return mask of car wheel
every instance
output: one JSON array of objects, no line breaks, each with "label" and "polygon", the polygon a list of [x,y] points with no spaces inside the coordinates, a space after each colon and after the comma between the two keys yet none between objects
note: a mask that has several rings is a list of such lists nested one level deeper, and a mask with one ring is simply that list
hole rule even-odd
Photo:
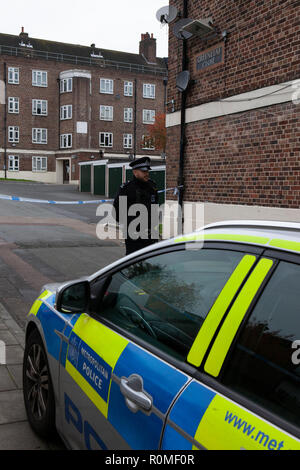
[{"label": "car wheel", "polygon": [[49,437],[55,433],[55,402],[53,388],[46,353],[40,335],[36,329],[30,335],[26,343],[24,354],[23,367],[23,393],[25,406],[29,423],[35,432],[42,437]]}]

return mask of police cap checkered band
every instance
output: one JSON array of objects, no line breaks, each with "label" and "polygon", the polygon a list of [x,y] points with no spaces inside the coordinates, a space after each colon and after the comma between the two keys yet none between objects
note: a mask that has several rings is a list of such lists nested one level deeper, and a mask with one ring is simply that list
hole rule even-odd
[{"label": "police cap checkered band", "polygon": [[150,170],[150,158],[148,157],[143,157],[141,158],[136,160],[130,163],[129,165],[133,170],[135,169],[146,170]]}]

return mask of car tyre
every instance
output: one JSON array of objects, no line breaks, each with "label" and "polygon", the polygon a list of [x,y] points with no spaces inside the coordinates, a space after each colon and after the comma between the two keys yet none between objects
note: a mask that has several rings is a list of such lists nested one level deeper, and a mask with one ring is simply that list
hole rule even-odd
[{"label": "car tyre", "polygon": [[43,342],[38,331],[34,330],[30,335],[26,342],[24,354],[23,367],[23,394],[25,406],[29,423],[35,432],[42,437],[49,437],[55,435],[55,401],[49,366]]}]

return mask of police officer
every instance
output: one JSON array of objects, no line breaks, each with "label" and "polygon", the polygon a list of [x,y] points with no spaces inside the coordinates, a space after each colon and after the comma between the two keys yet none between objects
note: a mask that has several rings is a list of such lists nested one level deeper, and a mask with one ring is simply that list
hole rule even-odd
[{"label": "police officer", "polygon": [[[158,195],[156,184],[149,178],[150,162],[150,157],[143,157],[131,162],[129,166],[133,169],[133,180],[123,184],[119,189],[119,191],[115,198],[113,203],[116,213],[116,220],[125,227],[124,235],[125,237],[126,255],[145,247],[159,240],[158,225]],[[134,234],[129,224],[140,215],[138,214],[128,216],[128,212],[134,204],[142,204],[146,211],[143,211],[144,217],[146,213],[147,219],[144,224],[137,224]],[[127,214],[121,209],[125,206],[125,202],[120,200],[120,196],[127,196]],[[157,206],[153,207],[155,203]]]}]

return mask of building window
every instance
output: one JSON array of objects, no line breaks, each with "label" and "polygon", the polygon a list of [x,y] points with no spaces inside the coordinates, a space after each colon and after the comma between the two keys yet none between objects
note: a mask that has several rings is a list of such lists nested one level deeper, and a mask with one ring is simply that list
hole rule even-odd
[{"label": "building window", "polygon": [[113,94],[113,80],[111,79],[100,79],[100,93]]},{"label": "building window", "polygon": [[154,139],[147,135],[143,135],[142,140],[142,149],[153,150],[155,149],[154,143]]},{"label": "building window", "polygon": [[143,123],[148,124],[153,124],[155,121],[155,110],[145,110],[144,108],[143,113]]},{"label": "building window", "polygon": [[47,129],[43,128],[33,128],[32,131],[32,142],[38,144],[47,144]]},{"label": "building window", "polygon": [[61,134],[60,137],[60,148],[71,148],[72,146],[72,134]]},{"label": "building window", "polygon": [[66,79],[61,79],[60,82],[60,93],[71,92],[72,92],[72,78],[68,78]]},{"label": "building window", "polygon": [[40,172],[45,171],[47,171],[47,157],[43,157],[36,156],[32,157],[32,171]]},{"label": "building window", "polygon": [[133,108],[124,108],[124,122],[129,122],[129,123],[133,122]]},{"label": "building window", "polygon": [[113,106],[110,106],[100,105],[100,120],[112,121],[113,119]]},{"label": "building window", "polygon": [[143,98],[146,98],[155,99],[155,85],[153,84],[143,84]]},{"label": "building window", "polygon": [[123,134],[123,147],[126,148],[132,148],[132,134]]},{"label": "building window", "polygon": [[11,171],[19,171],[19,156],[9,155],[8,158],[8,170]]},{"label": "building window", "polygon": [[112,133],[104,132],[100,132],[99,135],[99,143],[100,147],[112,147],[113,145],[113,135]]},{"label": "building window", "polygon": [[124,96],[133,96],[133,82],[129,81],[125,81],[124,84]]},{"label": "building window", "polygon": [[32,72],[32,85],[34,86],[43,87],[47,87],[47,72],[44,71],[34,70]]},{"label": "building window", "polygon": [[10,113],[14,113],[18,114],[19,112],[19,98],[17,97],[9,97],[8,100],[8,112]]},{"label": "building window", "polygon": [[8,129],[8,141],[12,143],[18,143],[19,141],[19,126],[9,126]]},{"label": "building window", "polygon": [[32,102],[32,115],[42,115],[47,116],[48,112],[47,107],[48,109],[48,104],[47,100],[43,100],[33,99]]},{"label": "building window", "polygon": [[72,119],[72,105],[65,105],[60,107],[60,118],[61,120]]},{"label": "building window", "polygon": [[19,68],[9,67],[8,68],[8,83],[11,84],[19,84]]}]

